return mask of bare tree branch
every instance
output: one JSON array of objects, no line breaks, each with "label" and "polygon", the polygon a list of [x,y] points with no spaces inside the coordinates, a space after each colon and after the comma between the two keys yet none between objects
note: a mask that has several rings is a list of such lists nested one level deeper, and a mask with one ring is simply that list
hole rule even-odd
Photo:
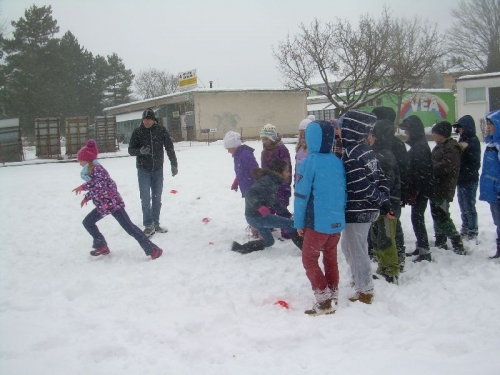
[{"label": "bare tree branch", "polygon": [[178,91],[179,87],[178,77],[165,71],[163,71],[152,68],[151,69],[139,72],[134,81],[134,88],[139,96],[143,99],[146,99],[160,96],[172,93]]}]

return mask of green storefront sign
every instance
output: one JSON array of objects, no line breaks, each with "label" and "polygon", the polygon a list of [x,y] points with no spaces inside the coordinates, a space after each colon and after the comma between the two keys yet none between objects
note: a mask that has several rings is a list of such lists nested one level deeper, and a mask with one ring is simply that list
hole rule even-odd
[{"label": "green storefront sign", "polygon": [[[427,90],[429,91],[410,92],[404,93],[402,104],[399,113],[400,121],[412,115],[417,115],[422,121],[425,127],[430,127],[436,123],[445,120],[451,123],[455,123],[455,102],[454,93],[450,90]],[[382,97],[382,104],[377,104],[393,108],[397,112],[397,99],[395,95],[390,94]],[[360,107],[361,110],[369,112],[376,106]]]}]

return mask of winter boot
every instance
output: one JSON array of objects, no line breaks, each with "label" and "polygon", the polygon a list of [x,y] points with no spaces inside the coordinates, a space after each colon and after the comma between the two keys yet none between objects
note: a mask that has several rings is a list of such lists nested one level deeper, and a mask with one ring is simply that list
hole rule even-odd
[{"label": "winter boot", "polygon": [[356,292],[356,294],[352,297],[348,299],[352,302],[354,302],[358,301],[367,304],[371,304],[373,299],[373,291],[371,291],[366,293],[360,292]]},{"label": "winter boot", "polygon": [[94,256],[107,255],[111,252],[107,246],[102,246],[104,247],[97,248],[94,250],[90,252],[90,255]]},{"label": "winter boot", "polygon": [[431,253],[426,253],[428,254],[418,254],[417,258],[414,259],[413,262],[416,263],[423,261],[426,261],[431,262],[432,260]]},{"label": "winter boot", "polygon": [[158,248],[154,248],[152,253],[150,255],[152,260],[154,260],[158,258],[162,255],[163,252],[162,249]]},{"label": "winter boot", "polygon": [[453,251],[458,255],[466,255],[465,249],[462,240],[462,238],[459,234],[458,236],[451,238],[452,245],[453,247]]},{"label": "winter boot", "polygon": [[435,247],[445,250],[448,250],[447,239],[448,238],[444,235],[436,235],[435,243]]},{"label": "winter boot", "polygon": [[156,226],[155,224],[155,233],[167,233],[168,231],[168,229],[159,225],[158,223]]},{"label": "winter boot", "polygon": [[320,303],[319,302],[314,305],[312,309],[308,310],[307,309],[304,313],[311,316],[315,316],[332,314],[336,311],[334,307],[332,307],[332,299],[328,299]]},{"label": "winter boot", "polygon": [[264,245],[264,241],[260,240],[254,240],[256,241],[251,241],[246,243],[242,245],[237,242],[233,242],[231,250],[237,252],[241,254],[246,254],[257,251],[264,250],[265,246]]},{"label": "winter boot", "polygon": [[149,225],[151,226],[146,226],[143,232],[148,238],[154,235],[155,233],[155,226],[153,225]]},{"label": "winter boot", "polygon": [[497,249],[496,254],[490,257],[490,259],[496,259],[500,258],[500,240],[497,239]]},{"label": "winter boot", "polygon": [[419,255],[419,250],[418,248],[416,249],[412,252],[410,253],[406,253],[406,255],[405,253],[406,257],[410,257]]}]

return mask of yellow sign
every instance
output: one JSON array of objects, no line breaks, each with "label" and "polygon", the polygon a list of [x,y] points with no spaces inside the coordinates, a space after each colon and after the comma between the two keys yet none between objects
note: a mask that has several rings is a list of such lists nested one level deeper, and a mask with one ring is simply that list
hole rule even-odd
[{"label": "yellow sign", "polygon": [[184,79],[179,81],[179,86],[182,87],[188,86],[191,85],[196,85],[197,83],[197,77],[195,76],[190,78]]}]

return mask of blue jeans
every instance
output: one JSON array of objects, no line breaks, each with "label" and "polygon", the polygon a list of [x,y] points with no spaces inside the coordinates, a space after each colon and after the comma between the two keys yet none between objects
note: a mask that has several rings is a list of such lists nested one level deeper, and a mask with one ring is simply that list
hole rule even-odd
[{"label": "blue jeans", "polygon": [[250,216],[246,215],[246,219],[248,224],[257,230],[263,239],[265,247],[269,247],[273,245],[275,241],[270,228],[282,228],[287,230],[291,234],[295,234],[296,230],[293,225],[294,225],[294,220],[275,215],[270,214],[265,217],[258,217]]},{"label": "blue jeans", "polygon": [[[120,225],[130,236],[134,237],[147,255],[151,255],[154,248],[158,248],[158,246],[151,242],[146,236],[140,228],[133,224],[125,210],[126,209],[121,209],[111,213],[111,214],[117,221]],[[101,218],[95,207],[83,220],[83,224],[85,228],[93,238],[93,248],[96,249],[108,245],[104,237],[100,232],[96,224]]]},{"label": "blue jeans", "polygon": [[457,186],[457,193],[458,201],[461,213],[462,224],[460,232],[463,235],[476,236],[478,233],[478,218],[476,210],[476,195],[478,186],[478,182],[468,182],[470,183],[462,184]]},{"label": "blue jeans", "polygon": [[161,199],[163,188],[163,169],[152,171],[148,171],[142,168],[138,168],[138,178],[139,186],[143,217],[143,224],[145,227],[160,224],[159,218],[162,204]]},{"label": "blue jeans", "polygon": [[491,212],[494,224],[496,227],[497,239],[497,243],[499,243],[500,241],[500,205],[497,203],[493,203],[489,202]]}]

